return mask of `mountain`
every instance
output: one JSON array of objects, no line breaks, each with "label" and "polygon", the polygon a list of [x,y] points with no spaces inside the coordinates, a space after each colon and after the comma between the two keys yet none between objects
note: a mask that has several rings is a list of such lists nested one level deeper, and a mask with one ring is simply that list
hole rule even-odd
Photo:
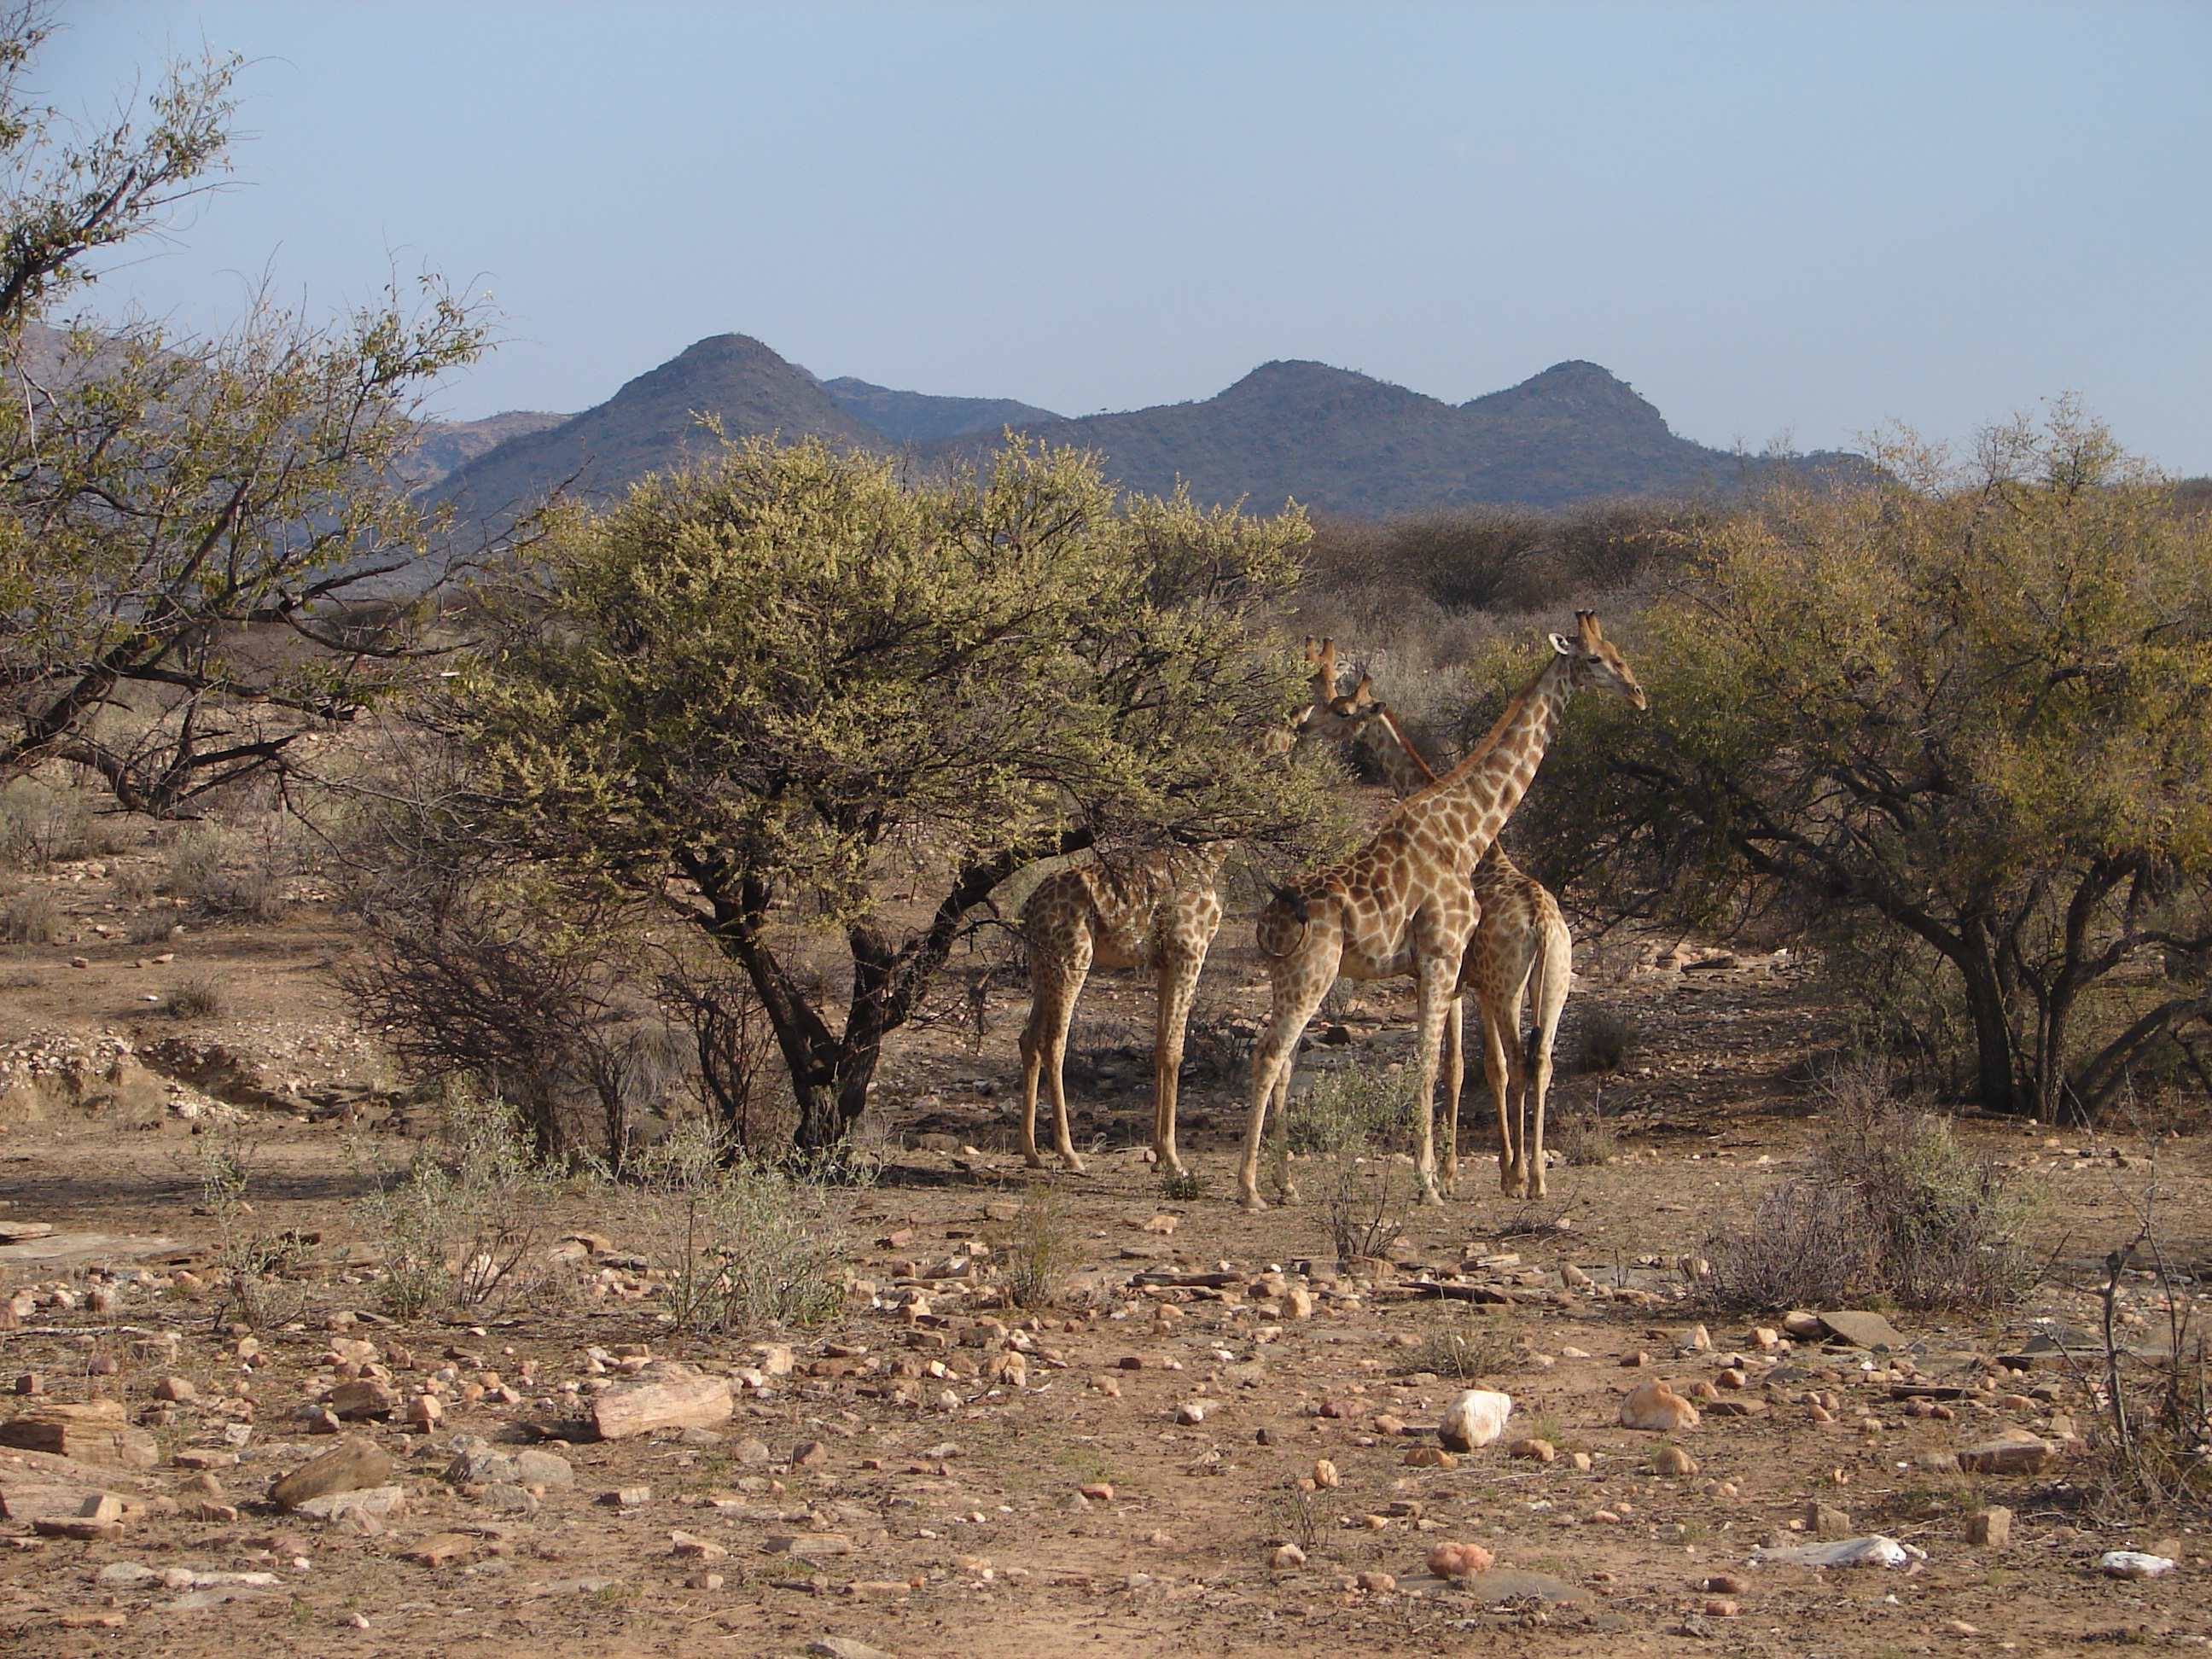
[{"label": "mountain", "polygon": [[547,428],[510,438],[451,472],[427,492],[432,504],[451,501],[462,518],[497,523],[561,484],[587,501],[605,501],[647,472],[668,471],[714,452],[716,442],[697,417],[717,416],[729,438],[775,432],[789,440],[809,434],[861,449],[888,447],[884,435],[839,405],[817,378],[750,337],[728,333],[700,340],[674,358],[627,383],[608,401]]},{"label": "mountain", "polygon": [[[1365,375],[1309,361],[1266,363],[1211,399],[1051,422],[1027,429],[1040,440],[1102,451],[1110,474],[1129,489],[1164,495],[1182,480],[1203,503],[1245,500],[1255,511],[1273,512],[1290,498],[1322,511],[1370,519],[1483,502],[1514,502],[1550,507],[1599,496],[1676,495],[1732,486],[1774,463],[1748,459],[1674,435],[1655,407],[1600,365],[1576,360],[1559,364],[1516,386],[1455,406]],[[970,439],[956,447],[974,453],[988,447]]]},{"label": "mountain", "polygon": [[425,422],[420,426],[418,444],[399,467],[400,475],[417,489],[428,487],[503,442],[551,428],[571,418],[567,415],[538,411],[506,411],[471,422]]},{"label": "mountain", "polygon": [[[1734,489],[1776,466],[1860,465],[1835,455],[1774,461],[1710,448],[1671,433],[1658,409],[1602,367],[1583,361],[1563,362],[1514,386],[1455,405],[1354,372],[1303,360],[1267,362],[1210,399],[1067,420],[1012,399],[942,397],[892,390],[848,376],[824,382],[752,337],[731,334],[705,338],[581,415],[514,435],[456,465],[427,490],[431,501],[452,501],[464,519],[495,523],[562,483],[587,500],[605,500],[644,473],[678,467],[714,448],[696,416],[715,415],[729,438],[769,433],[886,453],[905,450],[924,464],[985,457],[1010,423],[1040,439],[1101,453],[1109,474],[1129,489],[1164,495],[1182,481],[1202,503],[1246,502],[1270,513],[1291,498],[1320,511],[1370,520],[1491,501],[1554,507],[1596,497],[1678,495]],[[492,419],[529,422],[553,417],[514,415]]]},{"label": "mountain", "polygon": [[1055,413],[1012,399],[950,397],[892,390],[846,375],[823,382],[823,388],[842,409],[862,420],[896,444],[927,445],[976,433],[995,437],[1006,427],[1061,420]]}]

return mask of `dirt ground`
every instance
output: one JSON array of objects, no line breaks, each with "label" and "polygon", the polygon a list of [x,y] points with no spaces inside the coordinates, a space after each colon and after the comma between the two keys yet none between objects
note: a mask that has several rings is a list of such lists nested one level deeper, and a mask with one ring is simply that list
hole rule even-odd
[{"label": "dirt ground", "polygon": [[[105,864],[61,868],[64,943],[0,952],[0,1226],[53,1236],[0,1246],[0,1419],[56,1402],[121,1401],[161,1462],[147,1469],[86,1471],[0,1449],[0,1633],[40,1655],[789,1654],[840,1638],[897,1656],[1723,1651],[1733,1654],[2072,1653],[2079,1644],[2212,1642],[2205,1538],[2181,1521],[2132,1526],[2084,1500],[2079,1451],[2054,1471],[1961,1475],[1943,1455],[2021,1427],[2060,1443],[2094,1426],[2078,1364],[2001,1365],[2054,1325],[2093,1329],[2103,1257],[2155,1182],[2162,1225],[2193,1296],[2212,1272],[2212,1142],[2140,1133],[2123,1142],[1974,1120],[1972,1146],[2045,1184],[2045,1285],[2025,1304],[1985,1319],[1893,1315],[1897,1347],[1811,1339],[1760,1352],[1749,1320],[1701,1310],[1683,1265],[1802,1157],[1835,1012],[1788,958],[1644,966],[1650,942],[1615,945],[1583,967],[1560,1048],[1596,1012],[1638,1037],[1625,1066],[1607,1075],[1561,1075],[1556,1113],[1603,1095],[1613,1161],[1558,1167],[1540,1204],[1503,1199],[1478,1126],[1457,1197],[1414,1213],[1390,1263],[1339,1264],[1319,1205],[1246,1214],[1226,1200],[1243,1103],[1232,1075],[1185,1091],[1184,1143],[1206,1188],[1169,1202],[1139,1145],[1149,1119],[1150,994],[1126,975],[1094,981],[1079,1030],[1085,1175],[1053,1174],[1081,1259],[1040,1316],[994,1305],[972,1242],[997,1237],[1030,1181],[1012,1151],[1018,994],[996,997],[980,1048],[949,1026],[905,1033],[883,1072],[889,1166],[857,1199],[846,1311],[824,1328],[711,1341],[672,1336],[650,1298],[392,1325],[361,1264],[352,1147],[392,1137],[391,1078],[331,977],[349,937],[313,902],[277,927],[191,924],[181,936],[135,944]],[[334,1445],[302,1412],[345,1376],[379,1365],[403,1395],[443,1373],[444,1420],[426,1431],[367,1420],[348,1427],[390,1451],[404,1507],[325,1523],[281,1510],[264,1496],[275,1480]],[[255,1222],[299,1231],[299,1317],[257,1334],[216,1327],[198,1149],[242,1111],[251,1125]],[[708,1428],[616,1440],[542,1439],[573,1467],[573,1485],[447,1478],[465,1436],[502,1455],[542,1438],[566,1435],[601,1391],[692,1374],[733,1378],[732,1415]],[[1438,1467],[1434,1430],[1462,1383],[1411,1364],[1430,1338],[1464,1333],[1514,1400],[1499,1442]],[[1336,1012],[1346,1042],[1316,1049],[1313,1066],[1399,1064],[1409,1052],[1411,997],[1368,987]],[[1231,915],[1200,994],[1202,1021],[1256,1017],[1265,1000],[1248,918]],[[1745,1410],[1666,1437],[1621,1426],[1622,1398],[1654,1376]],[[1904,1568],[1753,1564],[1837,1528],[1887,1534],[1925,1554]],[[125,1502],[118,1536],[41,1536],[23,1512],[88,1483]],[[1432,1545],[1475,1542],[1541,1579],[1471,1589],[1430,1576]],[[2179,1559],[2176,1572],[2130,1582],[2098,1569],[2104,1552],[2140,1547]],[[160,1011],[185,980],[219,981],[220,1017],[180,1020]],[[2120,1305],[2131,1340],[2164,1323],[2142,1278]],[[1969,1543],[1966,1518],[2002,1505],[2009,1540]],[[593,1229],[586,1198],[544,1231]],[[1696,1466],[1671,1476],[1653,1458],[1666,1444]]]}]

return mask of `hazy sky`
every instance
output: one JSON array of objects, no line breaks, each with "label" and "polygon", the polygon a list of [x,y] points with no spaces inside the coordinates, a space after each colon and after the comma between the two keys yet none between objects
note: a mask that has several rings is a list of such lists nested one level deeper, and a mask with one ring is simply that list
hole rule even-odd
[{"label": "hazy sky", "polygon": [[702,335],[744,331],[815,372],[945,393],[1015,397],[1071,415],[1209,396],[1267,359],[1313,357],[1458,402],[1577,356],[1611,368],[1693,439],[1833,447],[1891,420],[1947,437],[2072,390],[2136,450],[2183,472],[2212,472],[2212,4],[2118,0],[2074,4],[1686,3],[246,3],[106,0],[72,6],[34,78],[63,111],[98,112],[173,48],[246,53],[236,188],[189,214],[170,250],[114,270],[94,301],[219,324],[260,281],[325,313],[426,264],[497,297],[508,343],[448,389],[446,413],[587,407]]}]

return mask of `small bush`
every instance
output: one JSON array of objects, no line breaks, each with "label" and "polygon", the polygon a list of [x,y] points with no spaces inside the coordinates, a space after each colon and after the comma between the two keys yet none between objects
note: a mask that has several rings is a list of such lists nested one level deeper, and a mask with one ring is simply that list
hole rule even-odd
[{"label": "small bush", "polygon": [[1012,1303],[1030,1310],[1049,1305],[1079,1253],[1059,1192],[1046,1184],[1032,1184],[1004,1240],[1004,1287]]},{"label": "small bush", "polygon": [[131,917],[126,927],[126,936],[131,944],[143,945],[165,943],[178,932],[179,926],[175,910],[166,908],[140,911]]},{"label": "small bush", "polygon": [[1282,1130],[1290,1151],[1301,1156],[1333,1153],[1395,1145],[1401,1140],[1412,1114],[1414,1079],[1404,1070],[1393,1073],[1370,1067],[1353,1067],[1316,1074],[1309,1087],[1290,1097]]},{"label": "small bush", "polygon": [[1161,1197],[1167,1201],[1186,1203],[1194,1202],[1203,1197],[1207,1188],[1207,1183],[1203,1175],[1194,1169],[1186,1168],[1181,1170],[1163,1169],[1159,1174],[1158,1186]]},{"label": "small bush", "polygon": [[843,1303],[848,1194],[835,1182],[792,1174],[749,1158],[722,1134],[693,1122],[633,1158],[625,1173],[638,1187],[620,1201],[628,1212],[624,1231],[662,1273],[664,1306],[679,1328],[700,1332],[745,1330],[770,1325],[812,1326],[830,1318]]},{"label": "small bush", "polygon": [[1403,1213],[1408,1196],[1407,1185],[1399,1178],[1397,1164],[1392,1159],[1368,1160],[1340,1152],[1325,1176],[1322,1200],[1329,1237],[1340,1261],[1359,1257],[1382,1257],[1403,1231]]},{"label": "small bush", "polygon": [[31,888],[16,894],[0,905],[0,945],[51,945],[60,924],[60,914],[50,892],[42,888]]},{"label": "small bush", "polygon": [[1587,1104],[1564,1104],[1547,1112],[1546,1150],[1558,1152],[1565,1163],[1575,1166],[1602,1165],[1618,1155],[1618,1141],[1611,1126],[1606,1121],[1596,1102]]},{"label": "small bush", "polygon": [[1828,1118],[1809,1170],[1773,1189],[1763,1199],[1749,1230],[1721,1236],[1708,1249],[1715,1267],[1708,1294],[1723,1306],[1758,1309],[1832,1305],[1874,1297],[1911,1309],[1987,1308],[2014,1302],[2033,1286],[2038,1270],[2024,1239],[2035,1207],[2033,1194],[1961,1148],[1944,1118],[1889,1097],[1885,1073],[1869,1066],[1839,1073],[1826,1086]]},{"label": "small bush", "polygon": [[1469,1323],[1455,1328],[1431,1332],[1417,1347],[1400,1352],[1391,1369],[1401,1375],[1429,1371],[1470,1386],[1483,1378],[1497,1376],[1516,1363],[1516,1353],[1504,1330],[1492,1324]]},{"label": "small bush", "polygon": [[1640,1045],[1640,1031],[1632,1017],[1607,1009],[1591,1007],[1584,1014],[1574,1069],[1583,1073],[1605,1073],[1618,1071],[1634,1055]]},{"label": "small bush", "polygon": [[161,1006],[161,1012],[171,1018],[182,1020],[221,1018],[228,1008],[225,991],[218,981],[203,976],[187,980],[168,991]]},{"label": "small bush", "polygon": [[380,1168],[368,1170],[370,1189],[356,1208],[366,1231],[384,1244],[386,1261],[376,1291],[386,1311],[398,1317],[415,1318],[443,1307],[475,1308],[507,1304],[536,1289],[530,1269],[550,1218],[555,1183],[536,1164],[510,1107],[456,1087],[447,1095],[442,1141],[423,1148],[404,1172]]},{"label": "small bush", "polygon": [[107,849],[112,839],[112,828],[100,823],[93,811],[92,798],[87,792],[20,776],[0,788],[0,862],[17,868],[40,868],[58,862],[86,859]]},{"label": "small bush", "polygon": [[144,865],[134,863],[115,867],[110,873],[113,893],[118,903],[135,907],[143,906],[156,896],[161,885],[160,877],[155,870]]}]

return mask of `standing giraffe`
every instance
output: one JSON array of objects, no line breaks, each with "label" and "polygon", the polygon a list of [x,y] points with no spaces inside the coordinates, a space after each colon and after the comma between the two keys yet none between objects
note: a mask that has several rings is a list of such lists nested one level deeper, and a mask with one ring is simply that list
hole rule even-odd
[{"label": "standing giraffe", "polygon": [[1360,851],[1278,890],[1258,918],[1258,944],[1268,963],[1273,990],[1271,1022],[1254,1051],[1251,1103],[1239,1173],[1239,1197],[1248,1209],[1263,1208],[1257,1183],[1261,1143],[1269,1105],[1285,1100],[1297,1042],[1334,980],[1413,976],[1420,986],[1419,1135],[1415,1162],[1424,1203],[1441,1203],[1435,1173],[1433,1099],[1444,1028],[1478,910],[1469,878],[1530,783],[1572,692],[1583,685],[1603,686],[1642,708],[1646,698],[1630,668],[1601,633],[1592,611],[1579,611],[1577,640],[1553,634],[1553,656],[1508,708],[1485,741],[1451,772],[1399,805]]},{"label": "standing giraffe", "polygon": [[[1119,869],[1098,862],[1063,869],[1045,877],[1022,907],[1018,925],[1025,949],[1031,989],[1031,1008],[1018,1042],[1023,1076],[1021,1130],[1024,1161],[1032,1168],[1046,1168],[1036,1141],[1036,1117],[1041,1073],[1053,1104],[1055,1147],[1066,1167],[1080,1174],[1085,1167],[1072,1142],[1064,1085],[1066,1038],[1091,968],[1152,969],[1157,984],[1152,1148],[1161,1167],[1182,1171],[1175,1133],[1177,1097],[1189,1008],[1223,911],[1215,883],[1232,843],[1220,841],[1199,848],[1158,849]],[[1306,639],[1305,660],[1312,665],[1313,702],[1291,731],[1269,733],[1265,747],[1279,753],[1303,739],[1316,708],[1334,693],[1337,670],[1334,641]]]},{"label": "standing giraffe", "polygon": [[[1513,864],[1500,844],[1494,842],[1475,866],[1469,881],[1480,911],[1463,957],[1445,1027],[1443,1066],[1447,1109],[1443,1130],[1443,1191],[1456,1191],[1459,1117],[1464,1081],[1463,1006],[1467,993],[1474,994],[1484,1039],[1484,1065],[1497,1118],[1501,1190],[1514,1197],[1545,1195],[1544,1121],[1557,1029],[1572,973],[1572,938],[1556,899],[1541,884]],[[1387,703],[1371,697],[1371,677],[1364,674],[1351,696],[1330,700],[1324,734],[1336,742],[1363,742],[1401,799],[1438,781],[1439,775],[1414,746]],[[1532,1024],[1524,1045],[1521,1033],[1521,1008],[1533,981]]]}]

